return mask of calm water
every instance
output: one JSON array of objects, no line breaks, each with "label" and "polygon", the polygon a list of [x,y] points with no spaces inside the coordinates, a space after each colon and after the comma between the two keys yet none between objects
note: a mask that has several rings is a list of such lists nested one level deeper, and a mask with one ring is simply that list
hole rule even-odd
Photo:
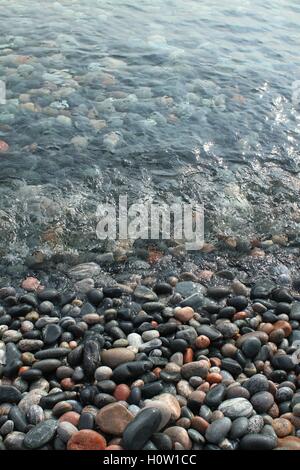
[{"label": "calm water", "polygon": [[212,238],[220,233],[248,235],[299,232],[299,171],[300,95],[292,84],[300,78],[300,6],[298,0],[169,0],[133,1],[83,0],[73,1],[0,0],[0,79],[6,82],[8,102],[0,107],[0,139],[9,144],[9,151],[0,155],[0,252],[11,260],[20,259],[38,247],[47,251],[90,248],[95,242],[95,209],[97,204],[126,193],[133,200],[173,201],[179,199],[205,202],[207,238]]}]

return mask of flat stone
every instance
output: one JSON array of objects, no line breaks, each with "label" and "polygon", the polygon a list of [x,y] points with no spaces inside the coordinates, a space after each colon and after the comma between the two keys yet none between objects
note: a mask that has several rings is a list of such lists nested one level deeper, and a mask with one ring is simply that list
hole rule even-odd
[{"label": "flat stone", "polygon": [[56,420],[50,419],[38,424],[27,433],[24,439],[23,443],[25,448],[32,449],[37,449],[43,446],[52,440],[56,432],[57,427],[58,423]]},{"label": "flat stone", "polygon": [[116,436],[122,436],[123,433],[128,424],[134,419],[134,415],[123,405],[120,403],[113,403],[103,407],[97,414],[96,418],[96,422],[102,432]]},{"label": "flat stone", "polygon": [[250,402],[247,400],[243,398],[234,398],[232,399],[226,400],[222,403],[219,405],[218,409],[223,412],[223,414],[231,419],[233,419],[244,416],[247,417],[251,416],[253,412],[253,408]]},{"label": "flat stone", "polygon": [[120,365],[121,364],[128,362],[134,361],[135,357],[135,353],[132,351],[126,348],[114,348],[112,349],[106,350],[101,352],[101,359],[104,366],[107,366],[113,369]]}]

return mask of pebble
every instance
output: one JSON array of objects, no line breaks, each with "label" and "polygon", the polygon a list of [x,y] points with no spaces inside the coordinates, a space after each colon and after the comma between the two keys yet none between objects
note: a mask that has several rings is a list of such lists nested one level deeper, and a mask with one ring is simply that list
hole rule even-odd
[{"label": "pebble", "polygon": [[8,385],[0,385],[0,404],[3,403],[19,403],[22,397],[21,393],[16,387]]},{"label": "pebble", "polygon": [[50,419],[41,422],[32,428],[25,436],[23,443],[24,447],[31,449],[37,449],[42,447],[50,441],[52,440],[56,432],[57,426],[58,424],[56,420]]},{"label": "pebble", "polygon": [[5,141],[1,140],[0,141],[0,153],[4,153],[8,152],[9,148],[9,146]]},{"label": "pebble", "polygon": [[219,405],[218,409],[223,412],[223,414],[231,419],[235,419],[239,417],[244,417],[242,416],[249,417],[253,412],[253,408],[251,403],[247,400],[243,398],[234,398],[232,399],[226,400]]},{"label": "pebble", "polygon": [[282,438],[292,434],[293,432],[293,426],[291,422],[287,419],[283,418],[278,418],[273,420],[272,425],[273,428],[279,438]]},{"label": "pebble", "polygon": [[273,395],[269,392],[263,391],[265,392],[259,392],[253,395],[252,394],[251,400],[250,400],[253,407],[257,413],[264,413],[268,411],[274,403],[274,399]]},{"label": "pebble", "polygon": [[93,430],[88,430],[84,429],[74,433],[71,437],[67,444],[67,449],[70,450],[80,450],[78,451],[91,450],[96,451],[105,449],[107,445],[105,438],[99,433]]},{"label": "pebble", "polygon": [[122,440],[124,448],[128,450],[138,450],[143,448],[143,447],[150,438],[159,428],[162,418],[160,410],[156,408],[146,408],[136,415],[133,421],[130,422],[124,431]]},{"label": "pebble", "polygon": [[177,442],[178,443],[182,446],[182,449],[189,450],[192,448],[192,442],[188,433],[184,428],[178,426],[174,426],[167,428],[163,433],[170,437],[173,443],[174,448]]},{"label": "pebble", "polygon": [[247,435],[242,437],[240,441],[240,446],[241,450],[271,450],[275,448],[277,444],[277,440],[274,437],[266,435],[260,434],[249,434]]},{"label": "pebble", "polygon": [[78,431],[76,427],[72,424],[68,422],[60,422],[58,425],[57,430],[57,434],[62,441],[66,443],[69,441],[73,434],[77,432]]},{"label": "pebble", "polygon": [[211,423],[208,427],[205,434],[205,438],[206,438],[208,442],[210,442],[214,444],[218,444],[225,439],[225,438],[228,434],[230,430],[232,425],[231,421],[228,417],[224,417],[216,420]]},{"label": "pebble", "polygon": [[114,369],[118,366],[125,363],[129,362],[134,361],[135,357],[135,356],[134,352],[128,349],[124,348],[113,348],[115,349],[111,349],[104,351],[101,352],[101,358],[103,365],[112,368],[110,369]]},{"label": "pebble", "polygon": [[102,432],[116,436],[122,436],[125,429],[128,425],[134,418],[133,414],[124,406],[120,403],[113,403],[103,407],[96,415],[96,423],[99,427]]}]

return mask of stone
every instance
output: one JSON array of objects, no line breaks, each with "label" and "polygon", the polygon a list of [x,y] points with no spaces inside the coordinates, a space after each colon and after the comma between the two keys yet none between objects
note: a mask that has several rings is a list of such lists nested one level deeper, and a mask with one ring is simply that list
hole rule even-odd
[{"label": "stone", "polygon": [[210,442],[214,444],[218,444],[223,440],[225,439],[228,434],[230,430],[232,425],[231,420],[227,417],[223,417],[225,418],[218,419],[212,422],[208,427],[205,434],[205,438],[206,438],[208,442]]},{"label": "stone", "polygon": [[38,405],[31,405],[28,410],[26,414],[27,420],[30,423],[28,424],[36,425],[44,420],[44,410]]},{"label": "stone", "polygon": [[61,361],[60,361],[56,359],[43,359],[45,360],[41,360],[33,364],[33,368],[41,370],[43,374],[47,374],[53,372],[59,367],[61,366]]},{"label": "stone", "polygon": [[183,323],[186,323],[193,318],[194,314],[194,310],[190,307],[180,307],[177,309],[176,310],[174,315],[176,319]]},{"label": "stone", "polygon": [[5,449],[10,450],[24,450],[23,441],[24,443],[25,434],[21,432],[15,431],[7,435],[4,441]]},{"label": "stone", "polygon": [[124,449],[131,450],[137,450],[142,449],[153,433],[157,432],[161,422],[162,417],[159,409],[155,408],[144,408],[141,412],[137,414],[133,421],[130,422],[124,431],[122,440]]},{"label": "stone", "polygon": [[60,422],[58,425],[57,430],[57,434],[62,441],[66,443],[69,441],[73,434],[77,432],[78,430],[74,425],[70,423],[65,421],[66,422]]},{"label": "stone", "polygon": [[247,358],[254,358],[259,352],[261,348],[261,343],[258,337],[248,337],[243,343],[241,348],[243,352]]},{"label": "stone", "polygon": [[21,399],[21,400],[18,405],[19,408],[26,414],[31,406],[34,405],[38,405],[42,397],[48,395],[46,394],[48,393],[43,390],[38,389],[34,389],[30,391]]},{"label": "stone", "polygon": [[186,364],[183,365],[181,369],[181,373],[182,377],[188,380],[189,379],[194,376],[197,376],[202,378],[205,379],[208,373],[209,368],[209,364],[208,361],[203,360],[199,360],[199,361],[190,362]]},{"label": "stone", "polygon": [[104,366],[99,366],[95,371],[94,376],[96,381],[99,381],[106,380],[110,379],[113,373],[112,369],[110,367]]},{"label": "stone", "polygon": [[96,423],[102,432],[116,436],[122,436],[124,431],[127,426],[134,418],[133,414],[123,405],[120,403],[113,403],[103,407],[97,414],[96,419]]},{"label": "stone", "polygon": [[219,405],[218,409],[223,412],[223,414],[231,419],[235,419],[243,416],[247,417],[251,416],[253,412],[253,408],[251,403],[247,400],[243,398],[234,398],[232,399],[226,400],[222,403]]},{"label": "stone", "polygon": [[22,282],[21,286],[23,289],[29,292],[35,292],[40,286],[40,281],[34,277],[28,277]]},{"label": "stone", "polygon": [[283,418],[277,418],[273,420],[272,425],[273,428],[276,434],[279,438],[282,438],[292,434],[293,432],[293,426],[291,422],[287,419]]},{"label": "stone", "polygon": [[94,340],[90,339],[86,341],[85,341],[84,345],[83,354],[83,364],[82,366],[85,373],[88,378],[90,378],[94,377],[94,374],[96,370],[100,365],[101,364],[100,353],[100,347],[98,342]]},{"label": "stone", "polygon": [[245,417],[238,417],[233,421],[232,426],[230,432],[230,438],[235,439],[233,440],[238,439],[248,433],[248,428],[249,422],[247,418]]},{"label": "stone", "polygon": [[45,343],[45,344],[49,344],[54,343],[58,340],[62,333],[62,330],[60,326],[55,324],[50,324],[45,327],[43,331],[43,339]]},{"label": "stone", "polygon": [[205,404],[210,408],[214,410],[215,409],[221,404],[226,394],[226,389],[225,385],[221,383],[217,385],[210,389],[206,395],[205,400]]},{"label": "stone", "polygon": [[3,154],[8,152],[9,150],[9,146],[4,140],[0,140],[0,154]]},{"label": "stone", "polygon": [[92,451],[103,450],[105,449],[107,444],[105,438],[99,433],[93,430],[80,430],[72,435],[72,436],[68,442],[67,446],[67,450],[77,450],[81,451],[90,450]]},{"label": "stone", "polygon": [[192,442],[187,431],[183,428],[178,426],[174,426],[167,428],[164,432],[164,434],[170,437],[173,443],[174,447],[176,442],[177,443],[181,444],[182,448],[188,450],[192,449]]},{"label": "stone", "polygon": [[68,422],[72,424],[76,427],[78,426],[78,423],[80,418],[80,414],[74,411],[68,411],[61,415],[59,419],[59,422]]},{"label": "stone", "polygon": [[274,399],[273,395],[269,392],[263,391],[264,392],[259,392],[253,395],[252,394],[251,400],[250,400],[253,407],[257,413],[266,413],[271,407],[274,403]]},{"label": "stone", "polygon": [[25,448],[32,449],[37,449],[42,447],[46,444],[52,440],[56,432],[57,426],[58,424],[56,420],[51,419],[43,421],[38,424],[31,429],[25,436],[23,444]]},{"label": "stone", "polygon": [[263,428],[264,426],[264,420],[262,416],[258,415],[253,415],[255,416],[250,417],[248,423],[248,428],[247,430],[249,434],[259,434]]},{"label": "stone", "polygon": [[83,280],[87,278],[92,278],[100,273],[100,266],[97,264],[92,262],[90,263],[86,263],[80,264],[72,268],[68,271],[68,275],[73,279],[77,281],[79,281]]},{"label": "stone", "polygon": [[146,400],[145,403],[145,408],[156,408],[160,410],[161,414],[161,421],[157,431],[159,431],[165,427],[170,421],[171,419],[172,411],[169,407],[168,409],[163,401],[164,400],[151,399],[153,400]]},{"label": "stone", "polygon": [[137,300],[142,301],[157,301],[158,299],[157,295],[150,289],[142,285],[138,286],[137,286],[134,292],[134,296]]},{"label": "stone", "polygon": [[243,436],[240,441],[240,449],[243,450],[271,450],[275,448],[277,444],[277,440],[274,439],[274,437],[268,435],[258,434],[249,434],[244,436]]},{"label": "stone", "polygon": [[179,419],[181,414],[181,408],[179,403],[176,397],[170,393],[163,393],[159,395],[154,397],[153,396],[153,401],[159,401],[163,403],[167,410],[169,410],[171,414],[171,421],[175,421]]},{"label": "stone", "polygon": [[246,382],[245,386],[250,393],[250,395],[252,395],[258,392],[264,391],[268,391],[269,389],[269,384],[268,380],[264,375],[260,374],[255,374]]},{"label": "stone", "polygon": [[300,439],[299,437],[291,436],[286,436],[288,437],[280,438],[278,440],[278,444],[277,448],[284,450],[300,450]]},{"label": "stone", "polygon": [[22,397],[22,395],[20,391],[15,387],[10,385],[0,385],[0,404],[3,403],[19,403]]},{"label": "stone", "polygon": [[135,357],[135,353],[132,351],[126,348],[115,348],[107,350],[101,352],[101,359],[104,366],[108,366],[112,369],[114,369],[118,366],[127,362],[129,362],[134,361]]}]

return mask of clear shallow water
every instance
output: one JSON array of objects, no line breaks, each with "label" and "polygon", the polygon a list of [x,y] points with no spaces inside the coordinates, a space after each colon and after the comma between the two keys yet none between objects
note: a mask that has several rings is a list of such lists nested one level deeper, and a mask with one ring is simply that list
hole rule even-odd
[{"label": "clear shallow water", "polygon": [[9,152],[0,154],[0,251],[9,261],[21,258],[36,249],[52,251],[87,249],[95,245],[96,205],[126,193],[133,202],[138,199],[174,202],[175,198],[205,202],[207,239],[222,233],[265,236],[276,233],[299,231],[299,163],[300,106],[293,98],[293,82],[300,79],[300,6],[297,0],[249,1],[194,0],[146,1],[141,2],[114,0],[47,1],[0,0],[0,79],[7,83],[7,104],[0,106],[0,138],[9,144]]}]

